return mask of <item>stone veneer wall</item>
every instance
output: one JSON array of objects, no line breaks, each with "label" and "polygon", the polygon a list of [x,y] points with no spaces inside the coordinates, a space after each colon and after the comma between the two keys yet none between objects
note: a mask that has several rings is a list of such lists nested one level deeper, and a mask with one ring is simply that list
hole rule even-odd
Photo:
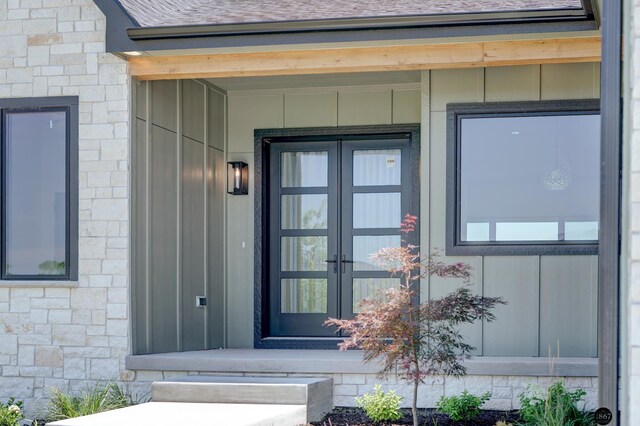
[{"label": "stone veneer wall", "polygon": [[32,283],[0,282],[0,401],[12,396],[24,399],[28,411],[33,412],[35,400],[43,396],[47,387],[57,386],[65,390],[83,388],[87,380],[118,379],[124,369],[124,357],[129,351],[128,322],[128,266],[129,96],[130,90],[125,61],[105,52],[105,18],[91,0],[0,0],[0,97],[79,96],[79,279],[77,283],[49,282]]},{"label": "stone veneer wall", "polygon": [[[587,392],[585,399],[585,408],[592,410],[597,407],[597,377],[542,377],[469,375],[460,379],[438,377],[420,386],[418,396],[418,406],[424,408],[433,408],[441,395],[457,395],[466,390],[479,395],[487,391],[492,392],[492,398],[484,405],[483,409],[506,410],[518,409],[520,406],[519,395],[528,389],[545,388],[556,381],[563,380],[570,391],[581,388]],[[380,379],[374,374],[278,374],[271,373],[261,375],[283,377],[291,376],[304,377],[331,377],[334,382],[334,406],[356,407],[355,398],[373,390],[374,384],[381,384],[384,390],[394,389],[403,398],[402,407],[410,407],[413,391],[411,386],[393,376],[387,376],[387,379]],[[135,391],[140,395],[150,395],[150,387],[152,382],[189,375],[239,375],[235,373],[226,373],[187,371],[136,371]],[[260,373],[245,373],[244,376],[260,376]]]}]

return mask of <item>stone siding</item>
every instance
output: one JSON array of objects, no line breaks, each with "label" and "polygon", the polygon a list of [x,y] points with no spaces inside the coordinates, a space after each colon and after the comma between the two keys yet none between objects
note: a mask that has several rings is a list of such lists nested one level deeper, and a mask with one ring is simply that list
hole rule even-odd
[{"label": "stone siding", "polygon": [[105,52],[105,18],[91,0],[1,0],[0,5],[0,98],[63,96],[79,96],[79,278],[77,282],[0,282],[0,402],[11,396],[23,399],[29,413],[35,410],[35,402],[44,396],[47,388],[82,389],[88,380],[118,379],[124,367],[124,357],[129,351],[128,279],[129,131],[129,102],[130,84],[125,61]]}]

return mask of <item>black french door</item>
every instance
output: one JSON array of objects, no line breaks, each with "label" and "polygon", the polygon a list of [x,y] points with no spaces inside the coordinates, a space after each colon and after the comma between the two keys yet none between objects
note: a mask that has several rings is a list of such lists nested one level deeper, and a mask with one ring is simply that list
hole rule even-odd
[{"label": "black french door", "polygon": [[268,204],[269,228],[267,256],[268,265],[269,333],[271,337],[335,337],[335,330],[322,325],[328,317],[348,318],[357,313],[358,302],[382,289],[400,285],[400,279],[372,262],[370,256],[382,248],[401,245],[399,225],[405,213],[412,213],[411,139],[406,135],[358,135],[354,136],[316,138],[285,138],[271,141],[269,151]]}]

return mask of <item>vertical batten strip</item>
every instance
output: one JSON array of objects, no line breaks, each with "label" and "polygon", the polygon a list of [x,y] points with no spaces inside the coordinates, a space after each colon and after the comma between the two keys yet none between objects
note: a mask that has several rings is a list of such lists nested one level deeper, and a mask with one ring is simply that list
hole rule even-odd
[{"label": "vertical batten strip", "polygon": [[[538,308],[538,334],[537,338],[538,352],[539,356],[543,356],[541,353],[541,347],[542,331],[541,320],[542,292],[542,272],[541,270],[542,266],[542,262],[540,257],[538,263],[539,270],[538,271],[539,278],[538,283],[538,301],[539,299]],[[539,87],[537,100],[540,101],[542,97],[542,65],[539,65],[538,82],[538,87]]]},{"label": "vertical batten strip", "polygon": [[389,122],[390,124],[394,124],[394,105],[395,89],[392,89],[388,92],[390,92],[390,113]]},{"label": "vertical batten strip", "polygon": [[[537,315],[538,319],[537,324],[538,324],[537,333],[537,343],[538,351],[537,349],[538,356],[546,356],[542,354],[542,296],[542,281],[543,277],[542,264],[542,256],[536,256],[538,263],[538,295],[537,293],[538,304]],[[551,361],[551,353],[548,353],[549,358]],[[561,354],[557,353],[556,355],[558,356]]]},{"label": "vertical batten strip", "polygon": [[[226,349],[229,345],[229,291],[228,254],[229,242],[228,233],[228,197],[225,190],[222,196],[224,201],[223,206],[224,223],[223,226],[223,251],[224,255],[223,264],[224,273],[223,294],[223,316],[224,320],[223,333],[223,344]],[[224,117],[223,121],[224,125],[223,144],[224,151],[223,156],[225,169],[223,175],[226,176],[226,164],[228,160],[228,154],[230,149],[229,144],[229,101],[228,94],[224,95]],[[215,173],[219,172],[216,168]],[[225,185],[228,183],[225,180]]]},{"label": "vertical batten strip", "polygon": [[181,212],[182,198],[182,158],[183,122],[182,111],[183,107],[182,100],[182,80],[176,80],[176,89],[177,117],[176,136],[177,140],[176,151],[176,175],[177,183],[176,192],[177,196],[176,215],[176,314],[177,328],[176,326],[177,346],[177,351],[181,351],[183,346],[182,341],[182,279],[181,275],[182,269],[181,261],[182,253],[182,241],[181,222],[182,216]]},{"label": "vertical batten strip", "polygon": [[[477,294],[485,297],[485,284],[484,274],[485,256],[477,257],[477,268],[475,273],[476,277]],[[484,343],[485,341],[484,336],[486,321],[481,319],[478,326],[479,332],[479,339],[476,351],[476,355],[480,356],[484,356]],[[482,102],[487,102],[487,68],[482,69]],[[454,221],[455,224],[457,222],[457,218]]]},{"label": "vertical batten strip", "polygon": [[152,115],[152,82],[144,82],[146,86],[145,103],[146,101],[146,123],[145,127],[146,137],[146,156],[145,160],[147,165],[145,180],[145,187],[146,195],[145,200],[146,232],[144,244],[145,244],[145,266],[146,310],[147,315],[146,334],[146,341],[147,345],[146,349],[149,353],[153,353],[152,336],[152,331],[153,318],[151,306],[152,294],[152,289],[150,280],[151,248],[150,240],[151,236],[151,192],[150,187],[152,167],[151,157],[152,143],[152,125],[151,121]]},{"label": "vertical batten strip", "polygon": [[209,88],[203,84],[204,95],[203,118],[204,122],[203,153],[203,195],[204,199],[203,206],[203,230],[204,234],[203,245],[203,276],[204,280],[203,285],[203,293],[208,302],[204,310],[204,348],[209,349],[210,342],[209,335],[209,317],[210,319],[209,311],[210,307],[209,294],[209,280],[208,271],[209,267],[208,263],[209,243],[208,208],[208,175],[209,171],[208,167],[209,135],[210,131],[209,114],[209,96],[210,98]]},{"label": "vertical batten strip", "polygon": [[[228,330],[227,326],[228,318],[228,272],[227,267],[228,249],[228,236],[226,231],[228,228],[228,213],[227,206],[228,198],[225,191],[222,192],[223,212],[223,230],[222,234],[223,242],[223,291],[223,334],[223,344],[225,348],[228,347]],[[228,97],[225,92],[223,99],[223,156],[223,170],[219,170],[215,169],[215,173],[219,173],[225,185],[226,185],[226,157],[228,150]],[[214,178],[214,185],[217,180]]]},{"label": "vertical batten strip", "polygon": [[[420,200],[420,245],[428,250],[430,250],[430,204],[429,200],[430,196],[430,166],[429,168],[430,155],[430,71],[421,71],[421,86],[420,115],[421,119],[420,150],[420,189],[421,193]],[[430,297],[430,279],[427,277],[421,280],[420,287],[420,298],[422,302],[427,301]],[[424,253],[424,248],[420,248],[424,255],[429,253]]]},{"label": "vertical batten strip", "polygon": [[[482,320],[480,324],[480,334],[481,332],[479,347],[478,349],[480,353],[480,355],[484,355],[485,351],[485,331],[486,321]],[[484,276],[485,272],[485,258],[484,256],[480,258],[480,263],[482,270],[480,274],[479,274],[482,278],[483,285],[482,290],[481,294],[483,298],[489,296],[485,294],[484,284],[485,280]]]},{"label": "vertical batten strip", "polygon": [[[542,261],[541,257],[538,257],[538,302],[538,335],[537,337],[538,355],[542,357],[546,355],[541,353],[542,345],[541,347],[542,335],[542,327],[541,323],[542,319],[541,315],[542,309]],[[538,86],[537,101],[542,101],[542,65],[538,65],[539,69],[538,76]]]}]

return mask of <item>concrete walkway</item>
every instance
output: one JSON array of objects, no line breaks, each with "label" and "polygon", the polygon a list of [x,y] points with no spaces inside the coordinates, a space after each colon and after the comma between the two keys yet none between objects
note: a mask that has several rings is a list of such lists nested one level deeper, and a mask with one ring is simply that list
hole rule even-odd
[{"label": "concrete walkway", "polygon": [[220,426],[296,426],[306,424],[306,407],[302,405],[232,404],[158,402],[151,402],[130,407],[73,419],[69,419],[47,424],[53,426],[170,426],[187,425]]}]

